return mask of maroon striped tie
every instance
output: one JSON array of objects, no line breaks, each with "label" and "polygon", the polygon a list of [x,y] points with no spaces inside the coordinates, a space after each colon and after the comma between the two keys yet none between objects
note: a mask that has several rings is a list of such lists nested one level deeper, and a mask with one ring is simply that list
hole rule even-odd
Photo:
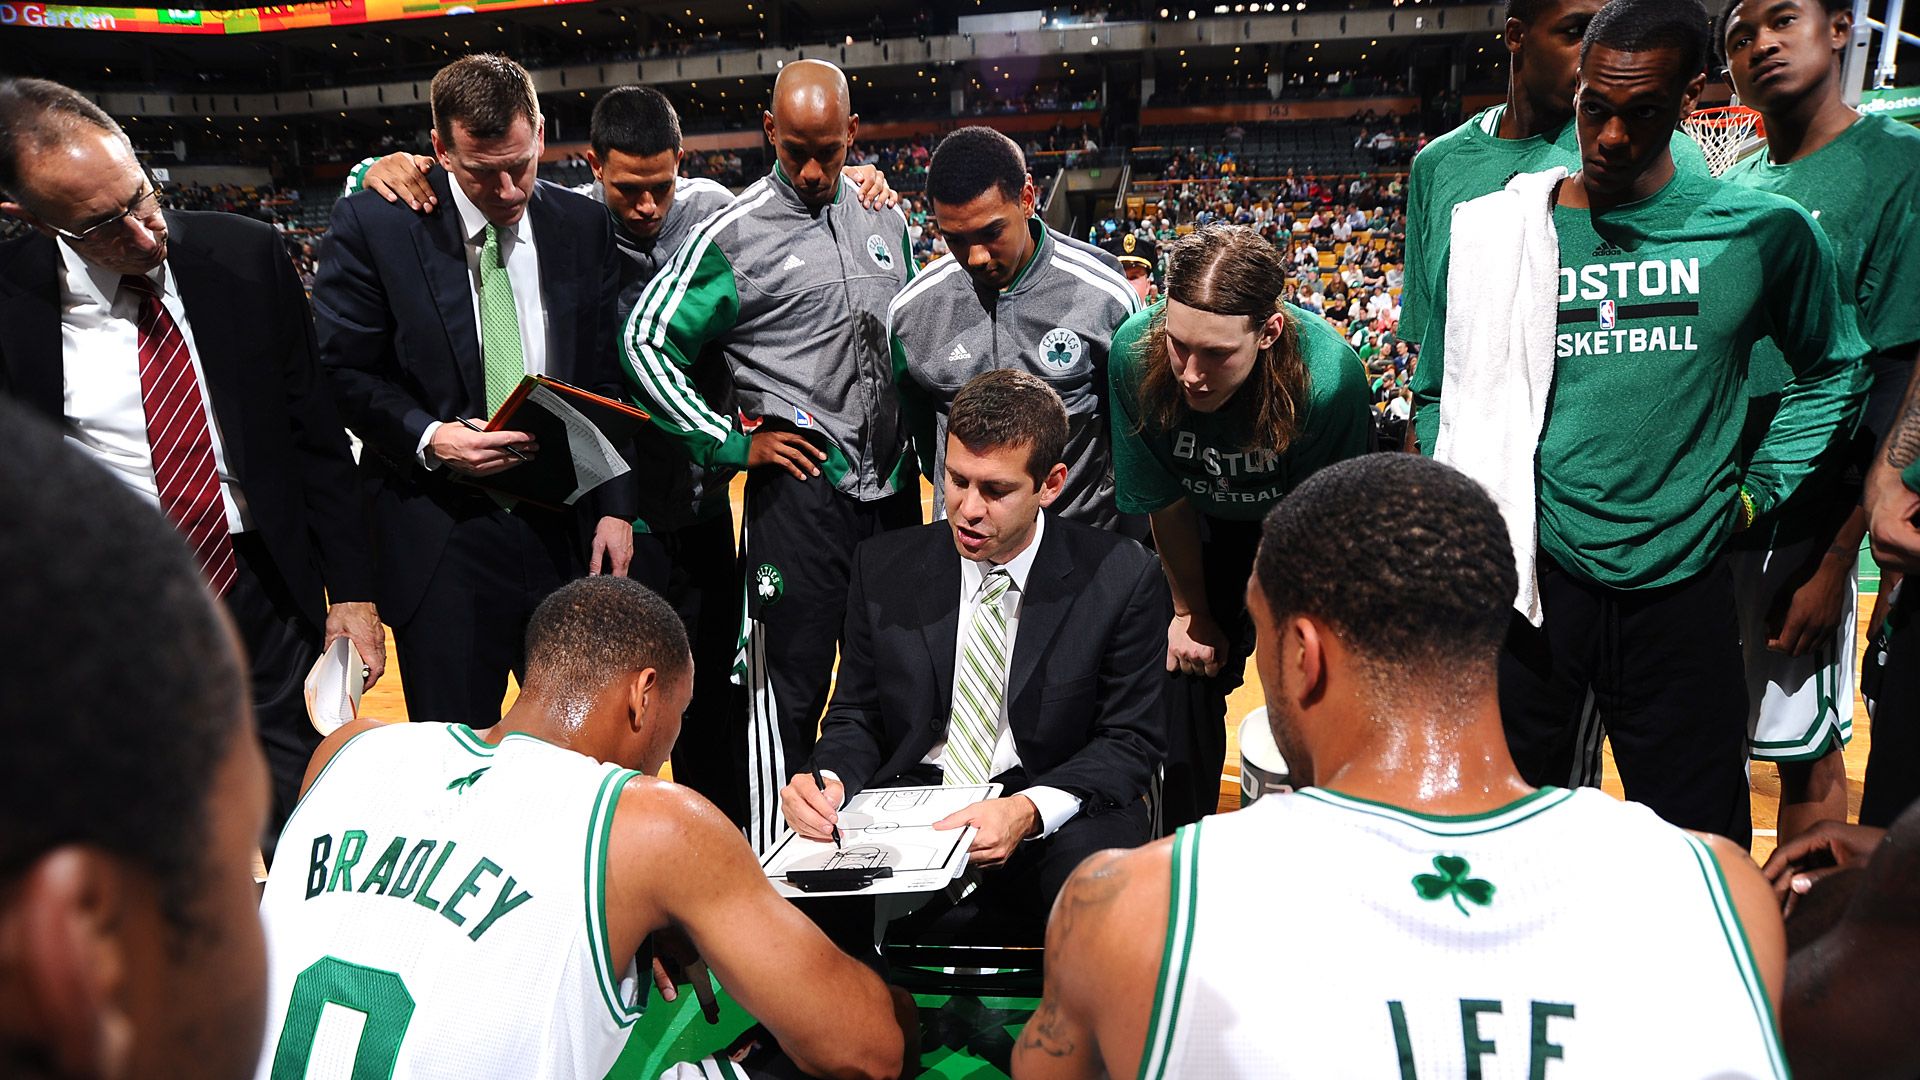
[{"label": "maroon striped tie", "polygon": [[138,296],[141,305],[136,317],[142,396],[161,509],[183,534],[214,596],[224,596],[234,583],[237,569],[202,393],[183,335],[163,305],[153,284],[146,276],[124,275],[122,287]]}]

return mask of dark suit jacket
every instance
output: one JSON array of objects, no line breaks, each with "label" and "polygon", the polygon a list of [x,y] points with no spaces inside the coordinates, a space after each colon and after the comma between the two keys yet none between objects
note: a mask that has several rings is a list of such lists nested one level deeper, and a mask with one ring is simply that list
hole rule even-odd
[{"label": "dark suit jacket", "polygon": [[[422,468],[415,454],[421,437],[431,422],[486,416],[485,381],[460,218],[453,206],[447,173],[435,167],[429,176],[442,209],[426,216],[365,191],[335,203],[313,291],[320,357],[347,425],[364,441],[361,468],[377,534],[379,604],[388,622],[406,622],[443,552],[454,521],[486,509],[477,488],[457,483],[448,470]],[[627,388],[615,360],[619,260],[609,217],[602,205],[541,180],[529,203],[547,322],[547,374],[606,396],[623,396]],[[575,546],[584,558],[584,541],[599,516],[634,517],[638,503],[631,473],[590,493],[574,508]]]},{"label": "dark suit jacket", "polygon": [[[1161,699],[1170,597],[1156,557],[1131,539],[1049,515],[1023,598],[1008,680],[1008,716],[1018,756],[1032,786],[1054,786],[1083,799],[1083,812],[1097,812],[1140,800],[1167,747],[1167,723]],[[836,772],[850,795],[912,768],[943,738],[949,720],[958,625],[960,563],[947,522],[885,533],[859,544],[854,553],[838,681],[811,764]]]},{"label": "dark suit jacket", "polygon": [[[232,214],[168,211],[169,267],[178,285],[223,441],[227,463],[243,493],[256,530],[303,615],[316,629],[324,624],[325,602],[368,601],[374,599],[370,535],[345,431],[315,361],[313,328],[304,293],[279,235],[266,224]],[[54,240],[37,233],[0,245],[0,391],[64,425],[63,354],[60,320],[60,256]]]}]

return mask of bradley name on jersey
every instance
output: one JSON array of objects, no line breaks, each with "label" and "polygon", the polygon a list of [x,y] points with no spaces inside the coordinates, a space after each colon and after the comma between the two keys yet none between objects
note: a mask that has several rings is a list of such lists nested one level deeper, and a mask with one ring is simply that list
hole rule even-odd
[{"label": "bradley name on jersey", "polygon": [[[1698,352],[1691,323],[1661,323],[1628,327],[1620,324],[1632,320],[1691,318],[1699,315],[1700,262],[1697,258],[1593,263],[1559,269],[1559,324],[1565,328],[1597,323],[1599,330],[1573,330],[1556,335],[1557,358],[1665,351]],[[1568,304],[1597,301],[1594,307],[1572,307]],[[1595,255],[1616,254],[1603,250]]]},{"label": "bradley name on jersey", "polygon": [[[453,872],[466,868],[456,885],[437,899],[432,892],[457,850],[458,842],[419,838],[409,846],[407,837],[394,836],[368,868],[356,888],[354,876],[368,848],[368,834],[360,829],[348,829],[336,841],[334,835],[323,833],[313,839],[304,898],[310,901],[326,893],[370,893],[402,901],[407,900],[441,915],[456,927],[464,927],[475,915],[480,917],[466,935],[476,943],[498,921],[533,899],[530,891],[518,887],[518,881],[492,860],[483,856],[471,862],[463,856]],[[477,907],[463,913],[460,904],[481,894],[483,887],[494,890],[483,916]]]}]

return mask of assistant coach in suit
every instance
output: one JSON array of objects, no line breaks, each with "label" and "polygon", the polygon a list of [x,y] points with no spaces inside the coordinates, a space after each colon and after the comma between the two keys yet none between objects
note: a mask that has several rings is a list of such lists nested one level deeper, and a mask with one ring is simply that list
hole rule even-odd
[{"label": "assistant coach in suit", "polygon": [[384,640],[374,606],[368,530],[346,436],[315,363],[312,326],[304,295],[279,235],[266,224],[229,214],[161,211],[158,196],[118,124],[82,95],[50,81],[24,79],[0,82],[0,184],[13,200],[0,206],[36,231],[0,246],[0,391],[62,425],[70,441],[161,510],[183,535],[212,591],[224,600],[249,659],[254,708],[275,784],[267,850],[293,805],[317,735],[307,720],[302,685],[323,644],[345,635],[355,640],[375,679],[384,665]]},{"label": "assistant coach in suit", "polygon": [[396,639],[410,719],[490,725],[497,720],[509,672],[524,673],[524,624],[551,590],[590,569],[626,574],[638,491],[631,473],[593,490],[565,513],[520,504],[509,509],[465,480],[493,475],[519,463],[514,454],[540,453],[524,433],[471,431],[462,420],[481,428],[525,374],[542,374],[610,396],[625,390],[614,356],[619,257],[608,216],[600,204],[535,177],[543,142],[539,106],[528,72],[504,56],[464,56],[437,73],[432,83],[433,142],[440,167],[428,176],[443,212],[425,217],[366,191],[336,203],[313,291],[321,360],[347,424],[364,442],[361,469],[376,531],[377,598]]},{"label": "assistant coach in suit", "polygon": [[800,834],[824,840],[844,798],[872,786],[1001,782],[1004,794],[954,813],[935,828],[979,827],[969,860],[990,870],[972,903],[1000,908],[1013,924],[1040,929],[1063,882],[1081,860],[1098,849],[1136,846],[1149,839],[1148,784],[1167,747],[1160,674],[1170,599],[1155,557],[1133,540],[1045,513],[1063,490],[1068,423],[1062,400],[1042,380],[1023,372],[996,369],[969,381],[950,406],[944,474],[948,520],[872,538],[856,548],[837,685],[811,762],[828,780],[823,793],[809,771],[796,775],[781,794],[786,820]]}]

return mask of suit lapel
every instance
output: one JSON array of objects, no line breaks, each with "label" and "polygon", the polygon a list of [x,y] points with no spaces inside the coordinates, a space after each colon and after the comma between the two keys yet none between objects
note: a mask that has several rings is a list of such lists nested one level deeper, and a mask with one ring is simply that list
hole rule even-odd
[{"label": "suit lapel", "polygon": [[1062,625],[1074,599],[1069,580],[1075,568],[1066,548],[1064,532],[1057,521],[1047,527],[1030,573],[1020,611],[1018,631],[1010,664],[1006,699],[1010,706],[1018,700],[1035,671],[1042,656]]},{"label": "suit lapel", "polygon": [[[167,264],[177,286],[192,334],[195,351],[207,384],[204,389],[219,422],[225,460],[237,483],[246,481],[239,464],[247,460],[243,445],[246,363],[274,362],[275,358],[249,357],[250,343],[240,333],[243,320],[221,316],[258,291],[193,242],[196,236],[179,216],[169,213],[166,217],[171,239]],[[257,331],[260,324],[248,321],[244,327]]]},{"label": "suit lapel", "polygon": [[4,364],[7,393],[57,423],[64,420],[63,362],[60,315],[59,256],[54,241],[38,234],[11,247],[13,255],[0,273],[0,325],[7,329],[0,337],[0,363]]},{"label": "suit lapel", "polygon": [[529,201],[528,215],[533,232],[542,295],[540,307],[546,314],[546,372],[565,381],[587,382],[573,367],[576,316],[568,305],[577,297],[577,289],[553,287],[555,283],[572,281],[569,263],[575,251],[560,242],[567,234],[566,223],[539,183]]},{"label": "suit lapel", "polygon": [[450,351],[456,362],[470,409],[484,411],[486,400],[480,342],[475,317],[473,288],[461,218],[451,199],[448,174],[438,168],[428,175],[440,201],[441,211],[420,219],[412,233],[425,279],[439,311],[448,338]]},{"label": "suit lapel", "polygon": [[943,528],[926,530],[932,542],[926,559],[919,564],[920,568],[938,567],[923,580],[924,587],[919,590],[921,608],[920,625],[935,676],[937,713],[933,720],[934,731],[943,733],[950,710],[953,683],[959,612],[957,600],[960,588],[960,559],[952,544],[950,530]]}]

